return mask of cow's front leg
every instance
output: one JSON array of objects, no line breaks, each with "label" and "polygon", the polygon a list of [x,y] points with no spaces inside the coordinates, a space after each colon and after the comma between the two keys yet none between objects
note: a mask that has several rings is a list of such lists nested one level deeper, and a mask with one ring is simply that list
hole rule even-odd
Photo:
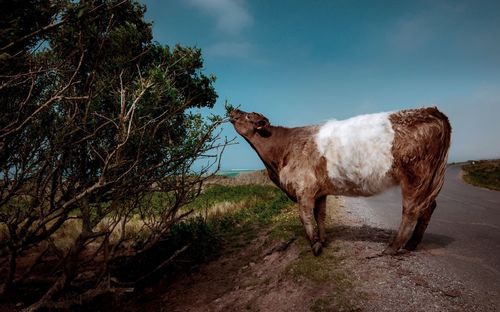
[{"label": "cow's front leg", "polygon": [[320,241],[316,237],[314,233],[314,228],[312,218],[313,211],[315,204],[315,198],[300,198],[299,201],[299,215],[307,236],[310,242],[312,250],[315,256],[317,256],[321,253],[322,249],[322,245]]},{"label": "cow's front leg", "polygon": [[322,197],[317,198],[315,202],[314,212],[314,216],[318,227],[318,235],[320,243],[324,246],[325,246],[326,240],[326,231],[325,227],[326,211],[326,196],[322,196]]}]

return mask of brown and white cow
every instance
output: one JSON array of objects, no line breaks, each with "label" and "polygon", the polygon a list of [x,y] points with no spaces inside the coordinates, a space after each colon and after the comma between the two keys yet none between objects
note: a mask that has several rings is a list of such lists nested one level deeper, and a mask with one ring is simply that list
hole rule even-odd
[{"label": "brown and white cow", "polygon": [[[402,190],[403,200],[403,211],[402,220],[397,234],[385,250],[383,254],[395,254],[401,247],[413,251],[420,242],[436,205],[436,198],[443,184],[451,133],[451,127],[447,117],[436,108],[432,107],[394,112],[363,115],[344,120],[332,120],[320,125],[289,128],[271,125],[266,117],[257,113],[248,113],[238,110],[230,111],[230,118],[237,132],[244,137],[264,162],[271,180],[293,200],[299,203],[299,214],[315,255],[320,253],[325,242],[325,207],[327,195],[368,196],[378,193],[389,187],[400,184]],[[318,226],[317,235],[314,231],[312,220],[313,214]]]}]

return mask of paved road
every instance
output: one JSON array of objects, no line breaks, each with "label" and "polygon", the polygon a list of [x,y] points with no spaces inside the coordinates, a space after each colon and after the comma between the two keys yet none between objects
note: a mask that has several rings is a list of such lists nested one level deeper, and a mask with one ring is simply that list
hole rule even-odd
[{"label": "paved road", "polygon": [[[432,255],[444,270],[459,277],[465,282],[482,291],[495,301],[500,302],[500,192],[474,187],[463,182],[460,177],[460,166],[454,165],[447,168],[445,183],[437,201],[438,205],[419,249]],[[397,230],[401,217],[401,197],[399,188],[394,188],[382,194],[368,198],[346,198],[346,206],[355,205],[365,223],[379,227]]]}]

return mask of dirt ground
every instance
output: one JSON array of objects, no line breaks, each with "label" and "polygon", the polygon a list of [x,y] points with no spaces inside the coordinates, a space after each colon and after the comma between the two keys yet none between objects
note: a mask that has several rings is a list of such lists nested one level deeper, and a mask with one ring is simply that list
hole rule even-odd
[{"label": "dirt ground", "polygon": [[450,275],[446,267],[434,260],[432,255],[440,251],[432,246],[425,246],[416,252],[392,256],[376,257],[384,248],[393,233],[388,230],[363,225],[356,207],[343,207],[342,201],[330,199],[328,230],[329,244],[320,257],[313,257],[303,234],[298,234],[287,241],[272,239],[273,227],[260,229],[256,238],[241,243],[239,247],[229,251],[217,260],[198,268],[195,272],[171,282],[161,283],[150,289],[125,307],[125,311],[145,310],[154,311],[427,311],[498,311],[489,294],[481,293],[469,287],[461,277]]}]

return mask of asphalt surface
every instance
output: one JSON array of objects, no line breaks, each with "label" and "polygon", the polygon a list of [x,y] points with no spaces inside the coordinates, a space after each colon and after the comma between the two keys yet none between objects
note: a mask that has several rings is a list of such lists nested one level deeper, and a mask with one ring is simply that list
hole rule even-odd
[{"label": "asphalt surface", "polygon": [[[420,252],[427,253],[436,260],[435,263],[445,272],[457,276],[465,283],[481,291],[486,296],[500,305],[500,192],[475,187],[463,182],[460,176],[461,170],[459,164],[448,167],[443,188],[437,199],[437,206],[423,240],[419,247]],[[361,216],[366,224],[388,229],[397,230],[401,219],[401,196],[399,188],[394,188],[382,194],[366,198],[345,198],[347,206],[355,205]]]}]

